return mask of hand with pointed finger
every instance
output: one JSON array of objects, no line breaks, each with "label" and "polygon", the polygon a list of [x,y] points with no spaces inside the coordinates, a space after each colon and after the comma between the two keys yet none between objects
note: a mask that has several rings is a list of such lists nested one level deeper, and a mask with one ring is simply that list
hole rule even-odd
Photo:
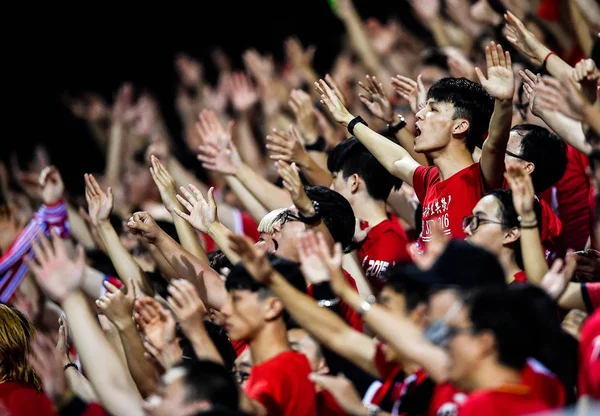
[{"label": "hand with pointed finger", "polygon": [[231,76],[229,81],[230,83],[229,92],[231,101],[236,112],[243,113],[251,109],[259,100],[259,95],[257,90],[244,72],[236,72]]},{"label": "hand with pointed finger", "polygon": [[345,126],[355,117],[349,112],[340,99],[337,93],[322,79],[315,83],[315,87],[317,91],[321,96],[321,103],[325,105],[331,113],[335,120]]},{"label": "hand with pointed finger", "polygon": [[38,240],[33,244],[34,260],[26,256],[26,261],[36,280],[45,293],[59,303],[63,301],[67,295],[77,290],[80,286],[83,279],[86,265],[83,247],[77,245],[76,255],[74,259],[69,258],[67,250],[67,243],[55,233],[53,233],[51,242],[43,235],[38,235]]},{"label": "hand with pointed finger", "polygon": [[226,175],[236,175],[242,165],[242,160],[236,147],[231,140],[226,147],[222,148],[212,143],[206,144],[199,146],[199,154],[197,155],[197,159],[202,162],[202,167],[206,169]]},{"label": "hand with pointed finger", "polygon": [[248,272],[254,279],[268,286],[273,269],[267,256],[267,249],[263,246],[255,245],[254,242],[244,235],[239,235],[231,234],[229,237],[230,247],[234,252],[240,256],[242,263]]},{"label": "hand with pointed finger", "polygon": [[427,93],[423,83],[421,74],[419,74],[416,81],[404,76],[397,75],[391,79],[392,85],[397,94],[399,95],[408,102],[414,114],[415,114],[425,105]]},{"label": "hand with pointed finger", "polygon": [[208,312],[204,304],[200,298],[194,286],[188,281],[181,279],[172,279],[167,289],[170,295],[167,300],[177,319],[185,335],[190,339],[194,332],[201,326]]},{"label": "hand with pointed finger", "polygon": [[205,199],[201,192],[194,186],[190,183],[188,191],[184,186],[180,187],[180,191],[183,196],[178,194],[177,198],[187,211],[187,214],[177,208],[173,211],[182,218],[189,222],[193,227],[204,233],[208,233],[215,224],[219,222],[216,203],[214,199],[214,187],[211,187],[208,192],[207,199]]},{"label": "hand with pointed finger", "polygon": [[45,395],[46,393],[53,403],[59,403],[65,397],[69,390],[66,378],[63,361],[61,355],[54,345],[50,337],[38,331],[31,343],[31,352],[28,359],[40,379]]},{"label": "hand with pointed finger", "polygon": [[133,323],[132,317],[133,311],[133,307],[136,295],[135,286],[132,279],[126,282],[127,293],[119,289],[107,281],[104,281],[104,287],[108,291],[95,302],[100,312],[106,316],[120,331]]},{"label": "hand with pointed finger", "polygon": [[304,187],[300,178],[298,169],[295,163],[289,164],[283,161],[277,161],[275,164],[278,174],[283,180],[283,186],[288,192],[294,204],[299,211],[301,213],[307,217],[314,215],[314,206],[304,190]]},{"label": "hand with pointed finger", "polygon": [[383,89],[383,85],[379,82],[375,76],[366,75],[366,82],[359,81],[359,85],[368,95],[359,94],[359,99],[369,110],[374,116],[382,120],[388,124],[392,124],[393,120],[393,111],[392,106]]},{"label": "hand with pointed finger", "polygon": [[296,89],[291,91],[289,105],[295,115],[298,127],[304,138],[307,144],[312,144],[316,142],[318,138],[317,128],[316,124],[317,122],[311,97],[305,92],[299,89]]},{"label": "hand with pointed finger", "polygon": [[154,219],[149,213],[142,211],[133,214],[127,222],[128,231],[132,234],[137,235],[143,239],[148,244],[155,244],[164,236],[164,232],[158,225]]},{"label": "hand with pointed finger", "polygon": [[271,154],[269,159],[277,161],[280,160],[289,163],[295,162],[299,166],[303,167],[307,166],[310,157],[306,151],[301,141],[300,134],[294,125],[290,125],[289,133],[287,134],[274,128],[272,133],[266,137],[267,141],[266,147]]},{"label": "hand with pointed finger", "polygon": [[159,190],[165,208],[172,214],[174,213],[174,208],[181,208],[176,197],[177,193],[174,179],[172,177],[168,171],[161,162],[155,155],[151,155],[150,159],[152,166],[150,170],[153,179]]},{"label": "hand with pointed finger", "polygon": [[199,120],[196,124],[197,132],[201,139],[204,145],[212,144],[220,148],[226,147],[232,140],[233,125],[234,125],[233,121],[228,122],[227,129],[224,129],[215,113],[213,111],[203,110],[199,115]]},{"label": "hand with pointed finger", "polygon": [[163,308],[155,299],[145,296],[136,299],[134,303],[134,320],[142,332],[146,341],[150,343],[154,348],[160,351],[165,348],[175,340],[175,331],[176,323],[171,313]]},{"label": "hand with pointed finger", "polygon": [[553,262],[552,266],[544,276],[541,282],[541,287],[549,294],[552,299],[558,300],[565,290],[568,284],[571,280],[574,274],[577,264],[576,257],[572,250],[568,250],[566,255],[564,263],[562,259],[557,259]]},{"label": "hand with pointed finger", "polygon": [[98,226],[102,222],[108,221],[110,214],[112,211],[114,203],[114,199],[111,187],[108,187],[107,192],[104,192],[92,174],[85,174],[84,177],[86,185],[85,192],[88,205],[88,212],[94,226]]},{"label": "hand with pointed finger", "polygon": [[485,49],[487,69],[487,79],[484,75],[480,68],[476,67],[475,71],[481,84],[487,92],[489,94],[496,99],[501,100],[513,100],[515,86],[511,60],[509,52],[503,50],[502,46],[492,41]]},{"label": "hand with pointed finger", "polygon": [[64,184],[60,174],[56,167],[52,166],[48,166],[41,171],[39,178],[39,184],[41,187],[41,191],[42,199],[45,205],[52,205],[58,202],[63,197],[64,191]]}]

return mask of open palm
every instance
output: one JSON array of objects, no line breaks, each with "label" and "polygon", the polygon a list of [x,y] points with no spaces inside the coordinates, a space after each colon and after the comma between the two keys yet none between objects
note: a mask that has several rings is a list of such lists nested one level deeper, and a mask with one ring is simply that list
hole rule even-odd
[{"label": "open palm", "polygon": [[193,185],[189,185],[191,193],[182,186],[180,190],[184,197],[177,195],[177,200],[188,210],[189,215],[176,208],[175,213],[190,223],[195,228],[206,234],[210,228],[214,223],[218,222],[217,209],[216,203],[213,196],[214,188],[210,188],[207,196],[208,200],[204,198],[201,192]]},{"label": "open palm", "polygon": [[510,54],[508,52],[504,52],[502,46],[492,42],[486,48],[487,79],[479,68],[475,69],[480,82],[486,91],[493,97],[499,100],[510,100],[513,98],[515,86]]}]

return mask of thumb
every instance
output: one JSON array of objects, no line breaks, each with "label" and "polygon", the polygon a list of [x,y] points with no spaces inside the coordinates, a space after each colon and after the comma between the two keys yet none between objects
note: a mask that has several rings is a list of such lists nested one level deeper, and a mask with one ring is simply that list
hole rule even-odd
[{"label": "thumb", "polygon": [[481,84],[482,82],[482,84],[487,80],[484,75],[480,68],[479,67],[475,67],[475,71],[478,78]]},{"label": "thumb", "polygon": [[422,79],[422,74],[419,74],[417,78],[417,83],[419,92],[420,91],[424,91],[425,89]]}]

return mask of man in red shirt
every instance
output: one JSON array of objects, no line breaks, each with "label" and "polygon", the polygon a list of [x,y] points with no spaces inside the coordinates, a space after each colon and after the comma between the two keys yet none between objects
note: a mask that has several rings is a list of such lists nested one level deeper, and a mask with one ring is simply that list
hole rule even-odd
[{"label": "man in red shirt", "polygon": [[[289,318],[282,303],[269,288],[253,279],[244,265],[240,263],[231,270],[226,282],[228,298],[221,311],[225,317],[225,328],[233,341],[243,341],[248,342],[253,365],[244,390],[246,397],[242,401],[242,408],[254,414],[315,416],[316,412],[316,399],[314,386],[307,377],[311,372],[311,367],[305,355],[292,350],[287,337],[286,322]],[[306,292],[306,283],[296,263],[279,258],[274,258],[270,261],[274,269],[301,292]],[[267,266],[269,261],[265,259]]]},{"label": "man in red shirt", "polygon": [[334,148],[327,161],[328,167],[333,176],[332,189],[338,192],[350,202],[356,216],[370,229],[365,240],[359,243],[358,257],[365,275],[377,295],[385,284],[381,279],[381,274],[398,262],[411,260],[407,249],[408,239],[405,232],[398,222],[389,219],[386,209],[386,201],[392,189],[401,186],[402,182],[389,173],[365,147],[354,136],[339,144]]},{"label": "man in red shirt", "polygon": [[[510,57],[501,47],[492,42],[486,50],[488,69],[487,78],[478,70],[481,85],[462,78],[444,78],[430,88],[426,105],[417,113],[415,151],[423,153],[435,164],[430,167],[421,166],[401,147],[367,127],[362,120],[350,114],[332,90],[321,80],[317,86],[321,98],[338,122],[347,127],[350,133],[357,137],[390,173],[413,186],[423,208],[423,226],[419,242],[426,243],[431,239],[433,222],[439,223],[446,234],[463,239],[462,221],[488,189],[500,187],[503,181],[505,151],[510,129],[514,83]],[[481,144],[489,123],[489,134],[482,147],[480,163],[473,163],[472,153],[475,147]]]}]

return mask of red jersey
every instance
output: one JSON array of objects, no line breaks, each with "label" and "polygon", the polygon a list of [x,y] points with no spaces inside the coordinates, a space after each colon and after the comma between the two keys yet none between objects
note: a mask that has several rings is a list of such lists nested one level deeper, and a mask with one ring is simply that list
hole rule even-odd
[{"label": "red jersey", "polygon": [[588,318],[583,327],[581,333],[579,347],[579,353],[580,359],[578,381],[578,396],[588,395],[597,400],[600,399],[600,309],[598,309]]},{"label": "red jersey", "polygon": [[269,415],[312,416],[316,415],[316,396],[314,384],[307,378],[312,371],[305,355],[292,351],[288,351],[279,354],[270,360],[253,366],[244,390],[248,396],[262,404],[266,409]]},{"label": "red jersey", "polygon": [[540,238],[543,246],[546,250],[546,258],[549,258],[552,253],[557,253],[560,257],[564,254],[562,249],[563,245],[562,238],[562,234],[563,228],[560,220],[547,202],[538,198],[541,206],[541,211]]},{"label": "red jersey", "polygon": [[513,275],[514,282],[521,283],[526,283],[527,281],[527,277],[525,271],[520,271],[516,273],[515,273],[514,277]]},{"label": "red jersey", "polygon": [[358,250],[357,254],[362,266],[363,272],[371,285],[377,293],[383,288],[384,283],[381,279],[381,275],[389,268],[393,266],[398,262],[407,262],[411,260],[407,247],[408,245],[408,238],[402,226],[396,221],[386,219],[372,228]]},{"label": "red jersey", "polygon": [[38,392],[35,388],[16,382],[5,382],[0,384],[0,414],[4,414],[3,411],[8,411],[8,415],[13,416],[29,416],[33,415],[40,416],[54,416],[58,414],[55,411],[52,403],[46,395],[42,392]]},{"label": "red jersey", "polygon": [[551,409],[552,408],[536,397],[532,392],[530,387],[519,384],[508,384],[494,390],[487,390],[475,392],[469,395],[466,400],[459,408],[459,416],[483,415],[490,416],[513,416],[526,415]]},{"label": "red jersey", "polygon": [[581,291],[584,302],[588,313],[592,313],[596,309],[600,308],[600,282],[589,282],[587,283],[582,283]]},{"label": "red jersey", "polygon": [[413,188],[423,208],[422,221],[422,230],[418,240],[418,247],[423,249],[431,239],[432,227],[436,221],[442,228],[445,235],[450,235],[455,238],[464,239],[465,235],[462,226],[463,217],[472,216],[472,210],[478,202],[486,193],[484,181],[479,163],[474,163],[441,182],[438,168],[433,166],[429,167],[419,166],[415,171],[413,177]]}]

